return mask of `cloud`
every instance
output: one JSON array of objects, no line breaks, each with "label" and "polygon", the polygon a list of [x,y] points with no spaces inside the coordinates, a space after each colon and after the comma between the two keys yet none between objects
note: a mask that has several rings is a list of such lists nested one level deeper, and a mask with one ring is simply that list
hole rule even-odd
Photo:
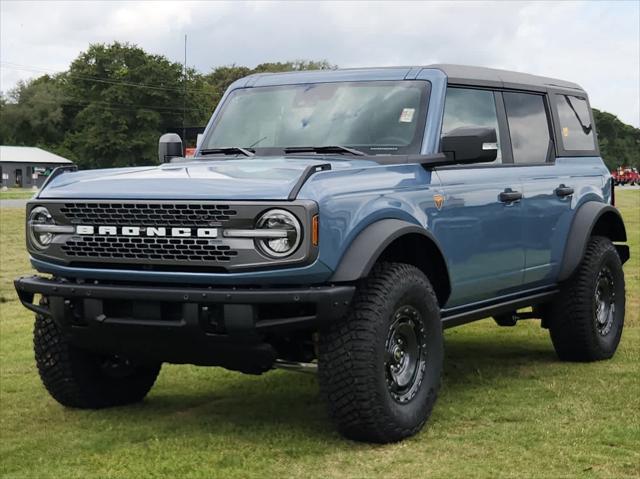
[{"label": "cloud", "polygon": [[[182,61],[184,33],[188,34],[188,64],[206,72],[217,66],[231,63],[252,66],[262,62],[298,59],[326,59],[342,67],[404,65],[440,62],[470,64],[512,69],[575,81],[588,90],[593,106],[615,113],[625,122],[640,126],[640,8],[637,2],[496,2],[388,2],[260,2],[256,3],[188,2],[1,2],[0,7],[0,57],[1,61],[56,71],[64,70],[73,59],[91,43],[119,40],[135,43],[151,52],[163,54],[176,61]],[[0,88],[7,91],[20,79],[32,76],[38,72],[2,63]]]}]

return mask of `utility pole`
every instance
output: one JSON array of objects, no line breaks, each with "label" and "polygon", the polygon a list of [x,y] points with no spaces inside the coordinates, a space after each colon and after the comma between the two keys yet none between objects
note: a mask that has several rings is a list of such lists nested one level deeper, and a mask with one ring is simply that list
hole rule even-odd
[{"label": "utility pole", "polygon": [[184,39],[184,53],[183,76],[183,84],[184,88],[183,93],[183,103],[182,126],[182,136],[184,147],[186,149],[186,110],[187,88],[187,34],[185,34]]}]

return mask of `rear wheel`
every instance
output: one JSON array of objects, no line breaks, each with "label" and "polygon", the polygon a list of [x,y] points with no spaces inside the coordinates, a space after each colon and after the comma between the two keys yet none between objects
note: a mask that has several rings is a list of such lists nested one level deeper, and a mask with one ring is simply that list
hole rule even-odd
[{"label": "rear wheel", "polygon": [[54,320],[38,315],[35,322],[34,335],[34,347],[37,366],[43,384],[54,399],[64,406],[87,409],[95,409],[128,404],[140,401],[144,398],[153,385],[161,368],[161,364],[137,365],[122,357],[97,355],[77,348],[69,343],[63,332]]},{"label": "rear wheel", "polygon": [[625,284],[621,261],[614,246],[608,238],[596,236],[589,240],[584,258],[576,271],[563,287],[558,297],[551,306],[548,319],[549,329],[554,348],[561,359],[575,361],[591,361],[611,358],[615,352],[620,341],[624,323],[625,309]]},{"label": "rear wheel", "polygon": [[352,439],[383,443],[397,441],[418,432],[429,417],[437,397],[443,361],[443,341],[438,302],[433,289],[425,275],[413,266],[397,263],[382,263],[374,268],[370,276],[359,287],[351,311],[344,320],[333,325],[321,334],[319,352],[319,380],[322,392],[328,402],[329,410],[342,434]]}]

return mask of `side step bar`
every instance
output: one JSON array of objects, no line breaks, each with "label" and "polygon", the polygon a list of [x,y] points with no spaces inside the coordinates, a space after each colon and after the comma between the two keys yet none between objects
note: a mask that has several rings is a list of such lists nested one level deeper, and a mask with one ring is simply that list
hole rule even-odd
[{"label": "side step bar", "polygon": [[289,361],[280,359],[276,359],[273,365],[273,369],[280,369],[299,372],[313,374],[317,373],[318,365],[316,364],[318,363]]},{"label": "side step bar", "polygon": [[532,306],[550,301],[558,292],[558,288],[543,291],[515,298],[503,300],[495,303],[471,309],[465,308],[461,311],[457,311],[461,308],[444,309],[441,311],[443,327],[445,329],[461,325],[485,318],[514,311],[520,308]]}]

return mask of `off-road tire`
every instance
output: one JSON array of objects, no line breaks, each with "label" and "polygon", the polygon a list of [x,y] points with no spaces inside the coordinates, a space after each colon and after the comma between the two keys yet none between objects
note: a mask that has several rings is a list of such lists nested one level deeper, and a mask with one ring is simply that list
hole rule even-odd
[{"label": "off-road tire", "polygon": [[34,348],[37,367],[42,381],[46,389],[55,400],[64,406],[85,409],[97,409],[114,406],[124,405],[141,401],[152,387],[161,368],[161,364],[143,365],[129,365],[119,374],[108,374],[103,366],[108,358],[93,354],[71,345],[58,325],[53,319],[37,315],[34,330]]},{"label": "off-road tire", "polygon": [[[623,329],[625,310],[625,284],[621,261],[612,242],[606,237],[594,236],[589,239],[584,257],[574,274],[562,286],[559,294],[550,307],[547,320],[551,337],[556,353],[560,359],[570,361],[593,361],[611,358],[617,349]],[[610,272],[612,287],[615,295],[612,304],[615,305],[609,325],[599,325],[596,318],[597,307],[596,294],[599,279],[603,271]]]},{"label": "off-road tire", "polygon": [[[415,434],[421,429],[429,417],[434,406],[440,384],[443,359],[443,338],[437,298],[427,277],[414,266],[398,263],[381,263],[374,268],[368,278],[359,285],[350,310],[345,318],[321,332],[319,343],[319,367],[318,374],[321,391],[328,404],[330,414],[342,435],[355,440],[382,443],[394,442]],[[423,329],[421,339],[424,344],[424,365],[420,382],[414,382],[411,398],[394,398],[389,388],[388,367],[385,363],[389,343],[388,334],[397,322],[398,312],[403,308],[418,313],[410,324],[420,324]]]}]

